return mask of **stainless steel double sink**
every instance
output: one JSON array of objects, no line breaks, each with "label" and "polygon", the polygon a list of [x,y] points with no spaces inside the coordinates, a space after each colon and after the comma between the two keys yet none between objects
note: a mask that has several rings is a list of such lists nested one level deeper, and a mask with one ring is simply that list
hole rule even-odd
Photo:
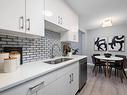
[{"label": "stainless steel double sink", "polygon": [[44,61],[44,63],[51,64],[57,64],[67,61],[74,59],[72,58],[58,58],[60,59],[56,59],[48,61]]}]

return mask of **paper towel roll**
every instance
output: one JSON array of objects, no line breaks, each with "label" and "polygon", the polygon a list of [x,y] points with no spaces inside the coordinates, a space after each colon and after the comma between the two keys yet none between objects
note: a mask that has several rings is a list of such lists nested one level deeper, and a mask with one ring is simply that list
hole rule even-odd
[{"label": "paper towel roll", "polygon": [[5,60],[3,59],[9,58],[9,53],[0,53],[0,60]]},{"label": "paper towel roll", "polygon": [[9,53],[0,53],[0,71],[3,71],[4,65],[4,59],[9,58]]},{"label": "paper towel roll", "polygon": [[10,53],[9,56],[11,58],[16,58],[17,60],[17,67],[20,67],[20,54],[18,53]]},{"label": "paper towel roll", "polygon": [[4,64],[4,60],[0,60],[0,72],[3,72]]},{"label": "paper towel roll", "polygon": [[17,62],[16,64],[17,60],[16,58],[7,58],[9,59],[5,59],[4,62],[4,72],[9,73],[17,70]]}]

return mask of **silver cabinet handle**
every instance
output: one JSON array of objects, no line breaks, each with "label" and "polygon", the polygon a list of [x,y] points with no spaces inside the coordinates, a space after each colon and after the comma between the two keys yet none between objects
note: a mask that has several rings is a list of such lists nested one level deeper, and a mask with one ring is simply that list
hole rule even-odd
[{"label": "silver cabinet handle", "polygon": [[19,29],[24,29],[24,17],[22,15],[19,19]]},{"label": "silver cabinet handle", "polygon": [[37,91],[39,91],[42,87],[44,85],[44,81],[34,86],[29,88],[31,94],[37,93]]},{"label": "silver cabinet handle", "polygon": [[70,75],[70,79],[69,83],[71,84],[72,80],[71,82],[72,76],[70,73],[69,77]]},{"label": "silver cabinet handle", "polygon": [[61,16],[60,20],[61,18],[61,23],[60,23],[62,26],[63,22],[63,18]]},{"label": "silver cabinet handle", "polygon": [[26,28],[27,26],[26,30],[30,31],[30,19],[27,19],[26,22]]},{"label": "silver cabinet handle", "polygon": [[58,16],[58,24],[60,24],[60,16]]},{"label": "silver cabinet handle", "polygon": [[73,83],[74,79],[74,74],[72,72],[72,78],[71,80]]}]

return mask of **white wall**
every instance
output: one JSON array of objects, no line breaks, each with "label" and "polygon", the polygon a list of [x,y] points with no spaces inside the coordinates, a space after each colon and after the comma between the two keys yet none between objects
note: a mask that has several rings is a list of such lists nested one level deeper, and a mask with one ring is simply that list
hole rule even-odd
[{"label": "white wall", "polygon": [[126,55],[127,57],[127,24],[125,24],[123,25],[115,26],[104,28],[97,29],[89,31],[87,31],[86,36],[87,40],[86,45],[85,49],[86,47],[86,54],[88,57],[88,62],[91,62],[91,55],[95,53],[105,54],[103,53],[105,52],[98,51],[94,51],[94,38],[97,37],[105,37],[114,36],[121,35],[125,35],[125,52],[111,52],[113,55],[118,54]]}]

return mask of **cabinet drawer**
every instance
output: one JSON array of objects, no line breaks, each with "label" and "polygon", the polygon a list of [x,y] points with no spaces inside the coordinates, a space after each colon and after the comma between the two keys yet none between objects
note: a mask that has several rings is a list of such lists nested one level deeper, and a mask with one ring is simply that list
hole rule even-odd
[{"label": "cabinet drawer", "polygon": [[58,74],[56,72],[52,72],[50,73],[45,75],[34,79],[29,82],[31,83],[30,87],[35,86],[40,83],[43,82],[44,83],[43,86],[44,87],[53,82],[57,79],[56,75]]}]

